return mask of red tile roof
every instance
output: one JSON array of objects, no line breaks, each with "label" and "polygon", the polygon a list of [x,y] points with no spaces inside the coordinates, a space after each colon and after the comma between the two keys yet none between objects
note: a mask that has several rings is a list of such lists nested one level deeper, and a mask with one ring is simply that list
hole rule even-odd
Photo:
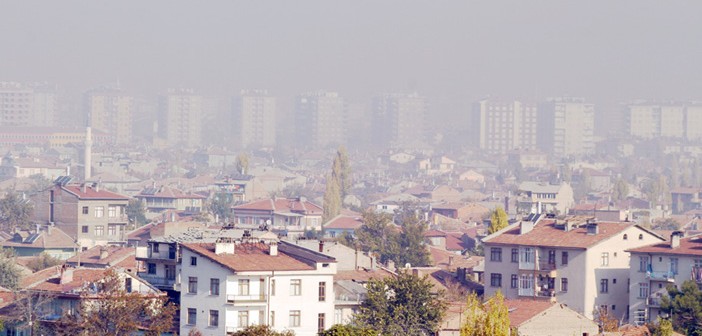
[{"label": "red tile roof", "polygon": [[206,197],[198,194],[186,193],[178,189],[173,188],[165,186],[159,188],[155,193],[151,193],[145,194],[143,190],[140,194],[136,195],[135,197],[145,198],[150,197],[164,198],[181,199],[205,199]]},{"label": "red tile roof", "polygon": [[63,231],[55,227],[49,228],[50,232],[44,231],[40,231],[38,238],[31,243],[26,243],[9,240],[0,242],[0,246],[7,247],[46,249],[68,249],[75,248],[76,244],[72,237],[71,237]]},{"label": "red tile roof", "polygon": [[65,186],[61,186],[61,189],[74,195],[80,199],[108,200],[126,200],[130,199],[126,196],[115,193],[101,188],[102,189],[97,190],[90,186],[86,186],[84,193],[83,188],[79,185],[67,185]]},{"label": "red tile roof", "polygon": [[674,255],[687,255],[702,256],[702,234],[697,236],[688,237],[680,239],[680,243],[678,247],[672,249],[669,241],[628,250],[629,252]]},{"label": "red tile roof", "polygon": [[59,271],[54,270],[55,272],[49,277],[41,281],[28,287],[37,290],[49,291],[63,293],[69,292],[75,290],[82,289],[86,282],[88,283],[97,281],[105,277],[106,269],[72,269],[73,273],[72,280],[61,285],[60,280],[61,275]]},{"label": "red tile roof", "polygon": [[319,206],[309,201],[300,201],[299,199],[281,198],[274,199],[268,199],[256,201],[232,207],[235,210],[256,210],[282,212],[296,212],[304,214],[321,214],[323,209]]},{"label": "red tile roof", "polygon": [[598,222],[599,233],[595,234],[588,234],[584,225],[566,232],[563,228],[557,227],[553,221],[549,222],[541,221],[529,232],[521,235],[519,224],[494,236],[486,238],[483,242],[493,245],[507,245],[540,246],[586,249],[620,233],[632,225],[631,223],[622,223]]},{"label": "red tile roof", "polygon": [[269,271],[273,270],[280,271],[312,270],[316,267],[292,257],[279,250],[278,255],[274,256],[269,255],[269,245],[258,243],[237,244],[236,249],[234,254],[215,254],[215,244],[211,243],[191,243],[181,245],[186,248],[236,272],[255,271]]},{"label": "red tile roof", "polygon": [[324,225],[324,229],[338,229],[355,230],[363,225],[362,219],[356,216],[351,217],[349,216],[339,215],[328,222]]},{"label": "red tile roof", "polygon": [[[135,249],[132,247],[110,246],[96,246],[94,247],[82,252],[79,256],[74,256],[65,261],[69,263],[73,263],[77,264],[79,260],[81,264],[87,264],[102,265],[106,267],[115,265],[122,262],[130,256],[135,255]],[[106,258],[100,258],[101,253],[103,248],[106,249],[107,254]]]},{"label": "red tile roof", "polygon": [[334,280],[352,280],[358,282],[366,282],[372,279],[385,279],[383,278],[394,276],[393,273],[383,268],[378,268],[373,270],[365,269],[352,270],[344,271],[337,271],[334,277]]},{"label": "red tile roof", "polygon": [[507,305],[509,312],[510,325],[513,327],[517,327],[543,312],[557,303],[546,300],[528,300],[505,300],[505,304]]}]

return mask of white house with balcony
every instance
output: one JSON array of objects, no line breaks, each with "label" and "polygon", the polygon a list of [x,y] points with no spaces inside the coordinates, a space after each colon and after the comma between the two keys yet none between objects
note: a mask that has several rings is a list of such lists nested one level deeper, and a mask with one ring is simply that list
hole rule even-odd
[{"label": "white house with balcony", "polygon": [[295,198],[282,198],[274,197],[274,198],[255,201],[239,205],[232,207],[232,215],[234,219],[234,226],[241,228],[260,228],[265,227],[276,232],[291,236],[301,235],[307,230],[322,231],[322,207],[309,201],[305,197]]},{"label": "white house with balcony", "polygon": [[214,243],[186,243],[181,246],[182,260],[181,264],[180,333],[186,335],[195,328],[205,335],[228,335],[254,324],[266,324],[277,330],[292,330],[298,336],[314,335],[330,327],[334,321],[334,275],[336,271],[336,259],[289,243],[275,241],[219,239]]},{"label": "white house with balcony", "polygon": [[483,239],[485,255],[485,295],[490,296],[500,289],[507,299],[522,299],[549,300],[567,304],[572,309],[592,319],[595,309],[605,307],[618,318],[626,316],[629,299],[629,256],[628,249],[663,242],[663,238],[645,229],[627,222],[597,222],[580,218],[561,220],[550,218],[541,219],[537,216],[530,221],[525,220],[512,225]]},{"label": "white house with balcony", "polygon": [[661,314],[661,298],[667,295],[666,287],[670,285],[681,286],[683,282],[690,280],[695,281],[698,285],[702,285],[702,235],[683,237],[683,232],[677,231],[672,233],[670,241],[650,245],[629,250],[631,254],[630,271],[631,290],[629,292],[629,322],[638,325],[655,321]]}]

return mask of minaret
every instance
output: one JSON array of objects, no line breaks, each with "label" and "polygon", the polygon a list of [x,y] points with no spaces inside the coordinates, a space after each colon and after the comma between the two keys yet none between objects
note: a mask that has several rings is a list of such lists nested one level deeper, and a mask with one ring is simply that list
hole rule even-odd
[{"label": "minaret", "polygon": [[91,176],[91,160],[92,144],[92,140],[91,127],[87,126],[86,129],[86,136],[84,150],[85,150],[84,155],[84,181],[90,180]]}]

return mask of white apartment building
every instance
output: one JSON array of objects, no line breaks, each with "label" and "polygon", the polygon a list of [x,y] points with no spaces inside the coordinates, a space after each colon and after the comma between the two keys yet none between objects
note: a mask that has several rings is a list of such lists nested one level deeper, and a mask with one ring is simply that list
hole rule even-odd
[{"label": "white apartment building", "polygon": [[477,127],[475,131],[478,136],[479,148],[492,153],[505,154],[514,149],[523,149],[532,150],[536,148],[537,144],[537,109],[536,104],[518,101],[499,101],[486,99],[475,104],[474,112],[477,119],[476,122]]},{"label": "white apartment building", "polygon": [[572,218],[568,220],[541,219],[537,216],[535,221],[521,221],[483,239],[485,255],[485,295],[490,296],[500,289],[507,299],[555,300],[592,319],[596,308],[605,307],[618,318],[626,317],[629,301],[629,249],[662,242],[663,238],[631,223],[589,222],[583,219]]},{"label": "white apartment building", "polygon": [[638,102],[630,104],[625,107],[628,134],[635,137],[650,139],[660,137],[664,137],[696,141],[702,139],[702,130],[698,127],[702,121],[702,106],[695,103],[666,103],[662,104],[654,103]]},{"label": "white apartment building", "polygon": [[329,92],[319,91],[317,92],[306,93],[297,97],[295,107],[295,138],[298,143],[302,145],[318,147],[336,146],[345,143],[346,135],[344,131],[345,119],[345,113],[344,100],[335,92]]},{"label": "white apartment building", "polygon": [[546,182],[524,181],[518,186],[517,205],[517,211],[521,213],[539,213],[556,212],[560,214],[568,214],[568,209],[573,206],[574,202],[573,189],[568,183],[562,182],[558,184],[554,184]]},{"label": "white apartment building", "polygon": [[56,116],[56,95],[51,89],[30,86],[15,82],[0,82],[0,126],[54,126],[54,120]]},{"label": "white apartment building", "polygon": [[242,90],[240,96],[234,98],[234,127],[237,138],[240,142],[241,147],[246,148],[250,146],[267,147],[273,147],[276,143],[276,97],[271,96],[266,90]]},{"label": "white apartment building", "polygon": [[561,97],[549,99],[546,103],[540,104],[539,109],[538,125],[539,145],[542,149],[557,156],[566,156],[588,154],[594,152],[594,125],[595,115],[594,104],[586,103],[584,98]]},{"label": "white apartment building", "polygon": [[188,147],[195,147],[199,145],[201,140],[202,124],[204,110],[203,107],[203,97],[195,94],[192,89],[169,89],[167,94],[161,97],[158,124],[158,131],[161,138],[165,140],[168,145],[173,146],[180,145]]},{"label": "white apartment building", "polygon": [[114,139],[115,143],[122,144],[130,143],[132,138],[133,104],[133,97],[126,95],[121,89],[106,89],[94,89],[84,94],[84,107],[87,114],[90,127],[96,130],[102,131],[108,134]]},{"label": "white apartment building", "polygon": [[673,232],[669,241],[628,250],[631,254],[629,278],[630,278],[629,303],[629,322],[638,325],[655,321],[661,313],[661,298],[667,295],[666,286],[671,285],[680,286],[684,282],[690,279],[702,285],[702,236],[683,237],[683,232]]},{"label": "white apartment building", "polygon": [[427,104],[426,98],[415,93],[411,94],[392,93],[376,96],[373,100],[373,107],[374,133],[375,143],[394,148],[416,148],[422,145],[424,140],[425,132]]},{"label": "white apartment building", "polygon": [[180,319],[181,323],[180,334],[186,335],[195,328],[205,335],[227,335],[254,324],[266,324],[280,331],[288,329],[301,336],[312,336],[332,326],[334,319],[334,275],[336,271],[336,259],[288,243],[272,241],[265,243],[255,240],[241,243],[221,238],[215,243],[187,243],[182,245]]}]

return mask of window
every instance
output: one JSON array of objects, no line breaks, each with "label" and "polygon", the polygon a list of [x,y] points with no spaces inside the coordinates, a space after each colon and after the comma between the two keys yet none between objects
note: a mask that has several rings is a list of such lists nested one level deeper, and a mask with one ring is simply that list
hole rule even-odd
[{"label": "window", "polygon": [[271,279],[270,282],[271,289],[270,290],[270,294],[271,296],[275,296],[276,288],[276,281],[275,279]]},{"label": "window", "polygon": [[197,277],[189,277],[188,288],[188,293],[191,294],[196,294],[197,292],[197,287],[198,281]]},{"label": "window", "polygon": [[615,278],[613,278],[612,281],[613,284],[616,284],[617,283],[617,279]]},{"label": "window", "polygon": [[318,333],[322,333],[325,329],[325,314],[323,313],[319,313],[318,316]]},{"label": "window", "polygon": [[86,215],[89,214],[89,207],[87,206],[83,206],[82,209],[82,214]]},{"label": "window", "polygon": [[300,325],[301,315],[300,310],[292,310],[291,312],[290,310],[289,321],[289,327],[299,327]]},{"label": "window", "polygon": [[95,217],[98,218],[102,218],[104,215],[104,207],[100,206],[96,206],[98,207],[95,207]]},{"label": "window", "polygon": [[95,226],[95,235],[98,236],[103,236],[104,234],[104,226],[100,225],[96,225],[98,226]]},{"label": "window", "polygon": [[639,240],[643,240],[643,234],[639,234],[638,238]]},{"label": "window", "polygon": [[211,278],[210,281],[210,295],[213,295],[218,296],[220,292],[220,283],[219,279],[215,278]]},{"label": "window", "polygon": [[117,232],[117,226],[113,224],[109,224],[108,227],[108,235],[111,236],[116,236]]},{"label": "window", "polygon": [[196,322],[197,312],[195,308],[188,308],[187,313],[187,324],[190,325],[196,325]]},{"label": "window", "polygon": [[694,259],[694,267],[698,268],[701,267],[702,267],[702,259]]},{"label": "window", "polygon": [[108,209],[108,217],[111,218],[115,218],[116,216],[116,207],[114,206],[109,206]]},{"label": "window", "polygon": [[551,265],[555,265],[556,263],[556,251],[554,250],[549,250],[548,253],[548,264]]},{"label": "window", "polygon": [[247,296],[249,295],[250,281],[249,279],[239,279],[238,282],[238,295],[243,296]]},{"label": "window", "polygon": [[670,262],[669,273],[673,275],[677,275],[678,273],[678,258],[670,258]]},{"label": "window", "polygon": [[343,313],[342,309],[337,309],[339,308],[335,309],[334,322],[334,324],[340,324],[342,323],[342,319]]},{"label": "window", "polygon": [[562,265],[567,265],[569,260],[569,255],[567,251],[563,251],[561,255],[562,257]]},{"label": "window", "polygon": [[608,279],[601,279],[600,284],[600,293],[608,293],[608,283],[609,283]]},{"label": "window", "polygon": [[155,242],[152,246],[152,252],[155,253],[159,253],[160,251],[160,244],[156,243]]},{"label": "window", "polygon": [[607,252],[602,252],[601,257],[601,266],[608,266],[609,264],[609,253]]},{"label": "window", "polygon": [[623,235],[623,240],[628,240],[628,235],[626,234]]},{"label": "window", "polygon": [[197,264],[197,257],[194,257],[194,256],[190,258],[190,265],[192,266],[196,266]]},{"label": "window", "polygon": [[84,233],[88,233],[89,231],[89,227],[87,225],[83,225],[81,228],[81,232]]},{"label": "window", "polygon": [[156,274],[156,264],[154,263],[147,263],[147,273],[150,274]]},{"label": "window", "polygon": [[270,313],[269,320],[269,325],[272,327],[276,326],[275,325],[275,311],[271,311]]},{"label": "window", "polygon": [[243,328],[248,326],[249,324],[249,312],[247,311],[239,311],[238,314],[238,327]]},{"label": "window", "polygon": [[290,295],[293,296],[300,296],[301,294],[301,280],[299,279],[294,279],[290,281]]},{"label": "window", "polygon": [[647,283],[639,283],[639,298],[644,299],[642,298],[647,298],[649,294],[649,284]]},{"label": "window", "polygon": [[501,278],[503,276],[499,273],[491,273],[491,277],[490,282],[491,287],[501,287]]},{"label": "window", "polygon": [[326,282],[319,282],[318,295],[318,300],[319,302],[323,302],[326,301]]},{"label": "window", "polygon": [[642,256],[640,257],[639,258],[639,272],[647,272],[649,263],[649,257],[647,256]]},{"label": "window", "polygon": [[516,263],[520,262],[519,261],[519,254],[518,249],[514,248],[512,249],[511,250],[511,262]]},{"label": "window", "polygon": [[611,308],[612,311],[616,310],[616,305],[612,305]]},{"label": "window", "polygon": [[219,311],[217,310],[210,310],[209,313],[209,322],[208,326],[213,327],[217,327],[219,324]]},{"label": "window", "polygon": [[566,278],[561,278],[561,291],[563,292],[567,292],[568,290],[568,279]]},{"label": "window", "polygon": [[518,286],[518,276],[516,274],[512,274],[511,276],[510,285],[511,288],[517,288]]},{"label": "window", "polygon": [[491,261],[500,262],[502,261],[502,249],[500,248],[491,248],[490,257],[490,259]]}]

